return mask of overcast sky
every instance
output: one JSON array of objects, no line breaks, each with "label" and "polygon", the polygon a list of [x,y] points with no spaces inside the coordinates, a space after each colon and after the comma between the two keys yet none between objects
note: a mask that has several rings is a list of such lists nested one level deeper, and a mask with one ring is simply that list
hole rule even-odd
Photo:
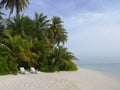
[{"label": "overcast sky", "polygon": [[66,47],[68,47],[69,51],[73,52],[75,56],[76,56],[80,59],[80,63],[120,63],[120,0],[30,0],[30,4],[27,9],[24,10],[25,15],[29,15],[30,17],[34,17],[34,12],[36,11],[39,13],[43,13],[49,17],[50,18],[53,16],[60,16],[64,23],[64,27],[65,27],[68,33],[69,38],[68,39],[68,43],[67,41]]}]

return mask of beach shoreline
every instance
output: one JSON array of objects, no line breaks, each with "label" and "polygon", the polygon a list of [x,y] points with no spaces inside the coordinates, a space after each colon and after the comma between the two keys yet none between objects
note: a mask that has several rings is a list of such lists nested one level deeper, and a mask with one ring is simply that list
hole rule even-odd
[{"label": "beach shoreline", "polygon": [[107,74],[106,74],[103,72],[93,70],[85,69],[84,69],[81,68],[76,71],[65,71],[50,73],[46,73],[40,72],[37,74],[33,74],[29,73],[25,75],[20,74],[16,75],[10,75],[0,76],[0,89],[3,90],[119,90],[120,88],[119,84],[120,82],[120,81],[113,78]]}]

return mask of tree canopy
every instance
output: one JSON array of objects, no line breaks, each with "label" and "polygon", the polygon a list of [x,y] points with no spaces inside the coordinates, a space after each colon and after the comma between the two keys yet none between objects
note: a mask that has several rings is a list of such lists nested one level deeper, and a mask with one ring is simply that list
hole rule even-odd
[{"label": "tree canopy", "polygon": [[[27,0],[2,0],[0,3],[1,6],[0,9],[4,8],[6,9],[10,9],[10,15],[13,13],[15,7],[16,11],[16,15],[11,18],[10,16],[9,19],[4,19],[4,25],[5,27],[2,28],[2,31],[0,31],[0,69],[2,69],[2,72],[1,70],[0,74],[9,74],[7,73],[17,74],[19,67],[23,66],[24,67],[27,69],[28,69],[32,66],[41,71],[47,72],[62,71],[66,71],[77,70],[77,66],[71,61],[75,59],[75,57],[72,53],[68,51],[68,49],[64,47],[64,43],[67,41],[68,33],[67,34],[65,27],[64,29],[63,23],[60,17],[56,16],[54,16],[50,19],[47,18],[47,15],[45,15],[42,13],[38,14],[40,13],[35,12],[35,18],[33,19],[27,16],[21,15],[18,13],[20,12],[28,5],[29,1]],[[0,19],[3,19],[2,15],[3,13],[4,12],[0,12]],[[3,21],[0,24],[1,25],[3,24],[1,24]]]}]

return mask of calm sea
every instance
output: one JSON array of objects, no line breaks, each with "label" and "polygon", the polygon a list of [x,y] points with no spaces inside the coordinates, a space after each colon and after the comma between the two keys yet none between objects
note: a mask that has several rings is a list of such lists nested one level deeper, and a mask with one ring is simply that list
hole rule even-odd
[{"label": "calm sea", "polygon": [[109,72],[118,74],[116,73],[119,73],[120,75],[120,64],[83,64],[85,65],[81,64],[78,64],[78,67],[83,68],[95,70]]},{"label": "calm sea", "polygon": [[76,63],[79,68],[82,68],[87,69],[100,71],[104,72],[109,75],[120,81],[120,64],[82,64]]}]

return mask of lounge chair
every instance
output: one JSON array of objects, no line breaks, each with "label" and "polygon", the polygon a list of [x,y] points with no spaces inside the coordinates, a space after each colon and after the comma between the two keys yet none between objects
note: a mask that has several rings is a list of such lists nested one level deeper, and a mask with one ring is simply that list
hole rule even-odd
[{"label": "lounge chair", "polygon": [[24,68],[25,67],[20,67],[20,73],[22,74],[26,74],[26,72]]},{"label": "lounge chair", "polygon": [[33,73],[37,73],[37,69],[36,71],[34,67],[30,67],[30,72]]}]

